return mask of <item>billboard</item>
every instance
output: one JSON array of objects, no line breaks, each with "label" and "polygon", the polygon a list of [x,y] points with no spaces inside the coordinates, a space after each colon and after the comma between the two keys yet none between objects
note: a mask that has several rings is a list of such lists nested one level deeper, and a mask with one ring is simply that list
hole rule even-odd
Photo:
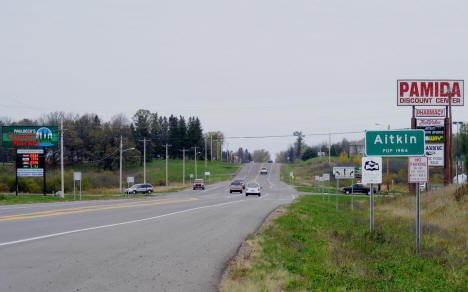
[{"label": "billboard", "polygon": [[29,147],[57,147],[59,135],[58,134],[58,126],[2,126],[2,146],[6,148]]},{"label": "billboard", "polygon": [[42,149],[18,149],[16,157],[16,169],[18,177],[42,177],[44,174],[45,161],[44,150]]},{"label": "billboard", "polygon": [[428,118],[426,117],[435,118],[445,118],[446,116],[446,112],[445,108],[419,108],[415,109],[415,116],[418,118]]},{"label": "billboard", "polygon": [[429,166],[434,166],[443,167],[444,165],[444,145],[445,144],[442,143],[438,144],[426,144],[425,147],[425,152],[429,162]]},{"label": "billboard", "polygon": [[397,106],[449,106],[448,93],[450,89],[451,92],[451,104],[454,106],[464,106],[464,80],[397,80]]}]

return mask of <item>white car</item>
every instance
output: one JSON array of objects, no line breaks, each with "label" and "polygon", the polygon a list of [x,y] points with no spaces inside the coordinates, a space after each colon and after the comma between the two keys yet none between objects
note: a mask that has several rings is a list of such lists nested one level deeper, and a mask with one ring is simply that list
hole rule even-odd
[{"label": "white car", "polygon": [[260,197],[261,195],[261,191],[262,187],[257,183],[248,183],[245,190],[246,196],[251,195],[256,195]]},{"label": "white car", "polygon": [[260,171],[260,174],[264,175],[268,174],[268,171],[266,167],[262,167]]}]

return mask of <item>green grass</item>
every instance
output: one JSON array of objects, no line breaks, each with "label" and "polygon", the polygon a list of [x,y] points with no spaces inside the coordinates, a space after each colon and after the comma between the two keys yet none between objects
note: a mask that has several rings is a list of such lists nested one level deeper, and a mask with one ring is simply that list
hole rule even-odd
[{"label": "green grass", "polygon": [[238,291],[268,291],[272,290],[301,291],[468,291],[468,271],[467,252],[460,254],[452,254],[437,245],[437,234],[422,235],[422,256],[415,255],[415,245],[414,222],[385,217],[380,213],[376,213],[376,230],[372,235],[368,228],[368,218],[367,199],[360,199],[363,204],[358,204],[358,210],[350,211],[348,201],[341,199],[340,209],[336,212],[334,199],[329,203],[318,196],[304,196],[297,202],[290,205],[286,214],[275,220],[274,225],[248,239],[259,243],[260,247],[247,264],[236,270],[230,272],[234,284],[220,286],[229,287],[242,287]]},{"label": "green grass", "polygon": [[[99,194],[113,194],[118,193],[119,179],[119,169],[109,170],[101,170],[92,165],[84,164],[65,167],[65,193],[73,192],[73,172],[81,170],[83,179],[82,186],[84,193]],[[207,162],[207,167],[205,168],[204,161],[197,161],[197,167],[198,179],[204,177],[204,172],[208,171],[212,174],[209,182],[212,183],[227,180],[239,170],[239,165],[219,161]],[[156,160],[146,163],[146,177],[148,182],[155,186],[165,186],[165,160]],[[8,193],[14,192],[15,186],[14,165],[0,165],[0,192]],[[169,185],[176,189],[182,188],[182,160],[169,160],[168,174],[169,180]],[[42,178],[19,178],[19,188],[21,193],[31,193],[36,194],[42,192]],[[139,183],[143,182],[143,166],[126,163],[123,169],[123,186],[126,187],[126,177],[131,176],[135,177],[135,183]],[[51,193],[60,189],[60,169],[49,167],[47,170],[47,193]],[[185,182],[187,186],[190,182],[189,174],[195,174],[195,166],[193,160],[186,160]]]}]

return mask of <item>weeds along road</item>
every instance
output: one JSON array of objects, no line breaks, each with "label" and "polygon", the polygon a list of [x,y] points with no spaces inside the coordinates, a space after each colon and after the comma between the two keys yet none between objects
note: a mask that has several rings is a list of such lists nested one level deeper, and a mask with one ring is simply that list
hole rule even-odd
[{"label": "weeds along road", "polygon": [[244,239],[258,228],[269,213],[280,205],[288,203],[295,198],[297,192],[280,181],[280,166],[276,164],[264,164],[269,170],[269,175],[259,175],[260,164],[246,164],[240,171],[236,178],[246,178],[248,182],[255,180],[263,186],[261,198],[236,194],[229,194],[227,182],[211,185],[204,191],[188,190],[147,199],[102,201],[89,201],[7,206],[0,206],[0,291],[215,291],[220,277],[229,258],[233,256]]}]

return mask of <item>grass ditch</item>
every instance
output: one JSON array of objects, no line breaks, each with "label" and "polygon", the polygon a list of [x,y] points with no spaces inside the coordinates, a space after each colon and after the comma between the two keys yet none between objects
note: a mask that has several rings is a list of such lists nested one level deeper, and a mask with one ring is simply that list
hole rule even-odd
[{"label": "grass ditch", "polygon": [[422,229],[421,256],[415,255],[415,197],[406,195],[376,198],[375,219],[375,232],[371,234],[368,229],[368,198],[355,198],[355,211],[350,211],[348,198],[340,199],[340,209],[336,211],[334,199],[329,202],[318,196],[303,196],[290,205],[279,210],[283,215],[274,220],[267,226],[248,238],[241,249],[248,250],[231,260],[219,286],[220,291],[326,291],[330,290],[375,291],[468,291],[468,194],[467,187],[461,196],[453,187],[430,193],[425,193],[422,198]]}]

